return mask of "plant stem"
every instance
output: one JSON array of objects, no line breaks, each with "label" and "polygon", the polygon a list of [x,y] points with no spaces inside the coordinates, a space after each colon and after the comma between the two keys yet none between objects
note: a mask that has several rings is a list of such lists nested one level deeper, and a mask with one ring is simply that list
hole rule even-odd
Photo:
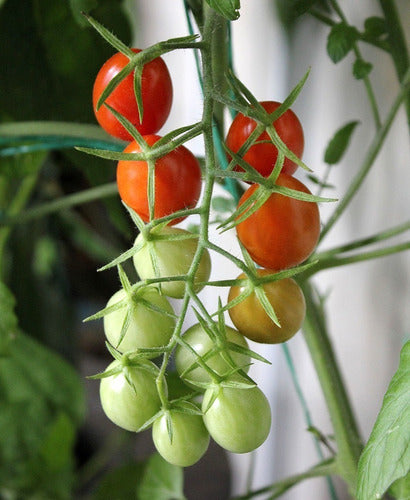
[{"label": "plant stem", "polygon": [[[395,66],[399,81],[402,82],[409,67],[409,56],[406,41],[401,24],[400,19],[394,0],[379,0],[380,6],[384,14],[386,27],[388,35],[388,40],[390,52]],[[409,88],[405,98],[408,124],[410,128],[410,90]]]},{"label": "plant stem", "polygon": [[255,490],[251,491],[244,495],[235,497],[231,500],[247,500],[270,493],[269,500],[276,498],[280,496],[292,487],[304,480],[317,477],[321,477],[337,473],[337,465],[333,458],[321,463],[314,467],[303,473],[292,476],[268,486]]},{"label": "plant stem", "polygon": [[386,240],[410,230],[410,220],[404,223],[393,227],[381,232],[368,237],[363,238],[329,249],[325,251],[314,254],[311,259],[320,261],[329,257],[331,257],[366,246],[374,244],[378,242]]},{"label": "plant stem", "polygon": [[306,318],[303,329],[304,334],[328,408],[333,427],[336,442],[338,446],[338,473],[346,482],[351,492],[355,490],[357,467],[362,447],[359,433],[333,350],[327,332],[326,323],[321,303],[313,286],[303,281],[302,286],[306,301],[307,309]]},{"label": "plant stem", "polygon": [[385,121],[377,132],[371,144],[361,167],[349,187],[346,193],[327,222],[322,230],[320,239],[323,240],[324,238],[342,214],[359,189],[373,164],[382,146],[395,117],[403,101],[406,97],[409,91],[410,85],[410,67],[405,74],[400,92],[393,103]]},{"label": "plant stem", "polygon": [[10,214],[2,219],[0,218],[0,226],[10,226],[18,224],[26,223],[30,221],[58,211],[73,207],[74,206],[107,197],[118,195],[118,189],[116,183],[109,183],[104,185],[88,189],[81,192],[65,196],[56,200],[51,201],[32,208],[18,214]]},{"label": "plant stem", "polygon": [[[8,213],[11,216],[17,216],[27,202],[34,188],[37,181],[37,175],[28,175],[22,180],[18,190],[8,208]],[[9,227],[3,227],[2,229],[0,225],[0,265],[3,261],[5,248],[7,240],[10,234],[11,228]],[[0,266],[0,280],[2,276],[2,271]]]},{"label": "plant stem", "polygon": [[320,271],[331,268],[339,267],[383,257],[405,251],[410,250],[410,242],[405,242],[397,245],[372,251],[360,253],[355,255],[343,257],[335,256],[331,256],[321,259],[316,266],[314,266],[304,273],[304,278],[311,275],[315,274]]}]

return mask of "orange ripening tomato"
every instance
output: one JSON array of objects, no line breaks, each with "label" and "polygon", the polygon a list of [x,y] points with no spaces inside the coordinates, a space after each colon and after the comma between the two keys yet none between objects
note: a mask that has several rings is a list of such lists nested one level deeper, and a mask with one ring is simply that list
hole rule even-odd
[{"label": "orange ripening tomato", "polygon": [[[274,168],[278,153],[276,146],[272,143],[271,139],[266,131],[258,137],[257,141],[264,141],[251,146],[243,156],[243,159],[248,163],[264,177],[268,177]],[[289,109],[273,122],[274,127],[281,139],[292,152],[299,158],[301,158],[304,150],[304,136],[301,124],[297,116],[292,110]],[[236,154],[242,146],[256,127],[257,123],[253,119],[242,114],[238,113],[234,119],[228,131],[226,139],[226,146]],[[285,158],[281,172],[291,175],[295,172],[298,165],[288,158]],[[267,112],[271,113],[277,109],[281,103],[274,101],[264,101],[260,103]],[[234,170],[241,171],[241,167],[236,166]]]},{"label": "orange ripening tomato", "polygon": [[[201,172],[198,160],[188,149],[181,145],[164,156],[155,161],[155,195],[154,218],[157,219],[173,213],[178,210],[195,207],[200,196],[201,188]],[[148,185],[148,163],[144,161],[119,161],[117,168],[117,183],[120,196],[124,203],[134,210],[145,222],[149,222]],[[124,153],[141,153],[141,146],[134,140],[125,148]],[[143,138],[150,147],[161,138],[156,135],[148,135]],[[168,224],[173,225],[183,219],[179,218],[173,220]]]},{"label": "orange ripening tomato", "polygon": [[[264,309],[254,291],[242,301],[228,310],[231,320],[240,333],[249,339],[260,343],[273,344],[285,342],[295,335],[301,327],[305,316],[306,306],[303,293],[298,284],[291,277],[266,283],[262,285],[266,296],[277,316],[280,326],[274,323]],[[229,303],[246,290],[247,282],[240,285],[235,285],[230,288],[228,299]],[[257,269],[258,276],[267,276],[273,272],[266,269]],[[237,279],[245,279],[246,275],[240,274]]]},{"label": "orange ripening tomato", "polygon": [[[173,96],[172,81],[167,67],[164,61],[159,57],[143,65],[141,89],[143,108],[143,118],[141,123],[140,116],[134,90],[134,72],[130,73],[122,80],[105,101],[109,105],[132,123],[142,135],[156,133],[164,124],[170,112]],[[128,57],[118,52],[105,62],[97,75],[93,89],[93,107],[96,118],[102,128],[112,136],[131,142],[133,138],[112,113],[103,103],[97,112],[97,102],[110,81],[130,62]],[[133,48],[133,52],[138,53],[141,49]]]},{"label": "orange ripening tomato", "polygon": [[[265,268],[277,271],[299,265],[309,257],[317,244],[320,232],[320,218],[317,203],[308,201],[302,201],[274,192],[258,210],[236,226],[237,234],[240,241],[249,253],[254,262]],[[280,174],[276,182],[277,186],[283,186],[295,190],[311,194],[307,187],[300,181],[286,174]],[[239,206],[245,202],[259,186],[254,184],[243,194],[239,202]]]}]

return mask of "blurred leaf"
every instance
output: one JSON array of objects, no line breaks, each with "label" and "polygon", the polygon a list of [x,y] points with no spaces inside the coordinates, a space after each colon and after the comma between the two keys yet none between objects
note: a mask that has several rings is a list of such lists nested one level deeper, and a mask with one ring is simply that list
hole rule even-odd
[{"label": "blurred leaf", "polygon": [[9,180],[15,178],[20,179],[28,175],[33,175],[37,174],[42,165],[47,153],[43,152],[34,152],[36,153],[13,155],[15,156],[0,157],[0,177],[3,177]]},{"label": "blurred leaf", "polygon": [[183,468],[171,464],[166,461],[158,454],[154,454],[148,461],[144,475],[137,489],[139,500],[186,500],[183,491]]},{"label": "blurred leaf", "polygon": [[89,12],[98,6],[98,0],[69,0],[71,10],[74,17],[76,21],[80,26],[84,27],[88,25],[87,21],[81,13],[83,12],[87,13]]},{"label": "blurred leaf", "polygon": [[92,500],[128,500],[137,499],[137,486],[142,480],[144,469],[144,462],[137,463],[133,462],[122,466],[104,475],[98,486],[96,493],[92,496]]},{"label": "blurred leaf", "polygon": [[9,344],[17,333],[17,318],[14,312],[15,300],[12,294],[5,284],[0,281],[0,358],[8,353]]},{"label": "blurred leaf", "polygon": [[69,498],[73,469],[72,450],[75,430],[83,421],[85,410],[84,394],[80,379],[74,369],[61,358],[25,335],[21,333],[10,346],[10,354],[8,358],[0,360],[0,438],[0,484],[20,493],[19,497],[29,498],[36,493],[42,498],[57,499]]},{"label": "blurred leaf", "polygon": [[72,454],[75,441],[75,429],[71,420],[63,413],[60,413],[57,417],[51,427],[48,435],[44,441],[40,452],[42,458],[47,465],[49,469],[57,471],[64,468],[69,465],[72,465]]},{"label": "blurred leaf", "polygon": [[336,24],[332,27],[327,40],[327,51],[329,56],[334,63],[336,63],[343,59],[350,51],[358,38],[359,34],[355,28],[342,22],[338,24]]},{"label": "blurred leaf", "polygon": [[395,481],[389,489],[389,493],[393,495],[396,500],[408,500],[410,497],[410,473],[407,473],[406,476]]},{"label": "blurred leaf", "polygon": [[357,498],[361,500],[369,500],[382,498],[383,494],[394,481],[407,475],[410,469],[410,341],[408,341],[402,349],[399,367],[392,379],[384,398],[382,406],[368,441],[359,460]]},{"label": "blurred leaf", "polygon": [[279,14],[282,20],[286,25],[290,26],[301,16],[309,12],[313,8],[326,12],[329,12],[329,8],[327,0],[276,0],[276,4],[279,11]]},{"label": "blurred leaf", "polygon": [[341,159],[347,148],[352,134],[359,121],[353,121],[348,123],[338,130],[330,141],[326,149],[324,157],[324,161],[329,164],[334,164],[338,163]]},{"label": "blurred leaf", "polygon": [[384,18],[375,16],[373,16],[366,19],[364,23],[365,35],[375,38],[379,38],[386,33],[386,24]]},{"label": "blurred leaf", "polygon": [[220,14],[224,17],[229,20],[236,20],[241,16],[239,11],[240,7],[240,0],[206,0],[209,5]]},{"label": "blurred leaf", "polygon": [[[3,72],[0,82],[0,100],[1,118],[25,120],[53,119],[95,122],[91,102],[92,87],[97,72],[106,59],[112,55],[112,50],[91,27],[83,27],[79,22],[80,10],[75,14],[76,7],[88,9],[91,5],[90,1],[79,0],[52,2],[48,0],[21,0],[6,2],[0,12],[0,44],[8,49],[0,51],[0,65],[8,70]],[[127,43],[130,38],[130,27],[120,1],[100,0],[92,13],[103,22],[107,21],[110,27]]]},{"label": "blurred leaf", "polygon": [[212,198],[212,209],[216,211],[217,212],[225,213],[229,213],[233,212],[236,208],[237,204],[233,198],[228,198],[220,196],[216,196]]},{"label": "blurred leaf", "polygon": [[369,74],[372,70],[373,66],[372,64],[360,58],[359,58],[354,62],[353,69],[353,74],[356,79],[362,79],[369,75]]}]

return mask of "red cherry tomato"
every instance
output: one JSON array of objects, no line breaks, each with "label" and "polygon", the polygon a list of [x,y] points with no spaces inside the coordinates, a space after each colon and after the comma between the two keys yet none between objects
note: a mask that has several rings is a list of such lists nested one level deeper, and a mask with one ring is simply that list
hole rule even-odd
[{"label": "red cherry tomato", "polygon": [[[278,153],[276,146],[272,142],[267,132],[263,132],[256,141],[269,141],[252,145],[243,156],[243,159],[259,172],[263,177],[268,177],[274,168]],[[293,153],[299,158],[301,158],[304,150],[304,139],[303,130],[298,118],[292,110],[289,109],[279,117],[273,124],[278,134],[282,140]],[[228,132],[226,139],[226,146],[236,154],[256,127],[257,123],[253,119],[246,116],[241,113],[238,113],[232,123]],[[288,158],[285,158],[281,173],[292,175],[297,168],[297,164],[292,161]],[[271,113],[277,109],[281,103],[274,101],[264,101],[260,103],[267,112]],[[235,166],[235,170],[242,170],[239,166]]]},{"label": "red cherry tomato", "polygon": [[[106,100],[108,104],[131,122],[139,131],[142,135],[155,133],[163,126],[170,112],[173,94],[171,78],[167,67],[163,60],[159,57],[144,65],[142,76],[142,87],[143,119],[141,123],[134,91],[133,72],[123,79]],[[104,64],[97,75],[93,89],[93,107],[97,120],[103,129],[111,135],[130,142],[133,138],[103,103],[97,112],[96,108],[98,100],[108,84],[129,62],[129,58],[121,53],[116,53],[109,59]],[[137,53],[142,50],[134,48],[133,52]]]},{"label": "red cherry tomato", "polygon": [[[298,265],[308,258],[316,246],[320,232],[320,218],[317,203],[299,200],[274,192],[263,205],[254,213],[236,226],[238,238],[256,263],[263,267],[274,270],[279,270],[289,268]],[[280,174],[276,182],[277,185],[310,194],[308,188],[298,180],[286,174]],[[244,193],[238,204],[243,204],[259,186],[254,184]]]},{"label": "red cherry tomato", "polygon": [[[189,150],[181,145],[155,162],[155,202],[154,217],[157,219],[173,213],[178,210],[196,207],[201,191],[201,172],[199,162]],[[120,195],[125,204],[134,209],[145,222],[149,222],[148,187],[148,164],[144,161],[119,161],[117,169],[117,182]],[[138,153],[142,150],[137,142],[133,141],[125,148],[124,153]],[[143,138],[150,147],[161,138],[156,135],[148,135]],[[169,222],[172,226],[183,219],[179,218]]]}]

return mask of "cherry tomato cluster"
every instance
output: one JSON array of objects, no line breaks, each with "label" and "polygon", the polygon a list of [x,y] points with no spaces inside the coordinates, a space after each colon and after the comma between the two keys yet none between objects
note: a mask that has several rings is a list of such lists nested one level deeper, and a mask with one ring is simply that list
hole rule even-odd
[{"label": "cherry tomato cluster", "polygon": [[[259,208],[253,211],[252,207],[258,201],[254,196],[260,185],[254,183],[245,192],[239,201],[238,206],[245,206],[244,213],[252,210],[249,216],[244,219],[240,217],[236,228],[238,239],[256,264],[262,267],[256,273],[260,278],[301,264],[311,255],[318,241],[320,230],[320,218],[317,203],[293,197],[274,190]],[[275,312],[278,322],[274,321],[261,304],[252,281],[242,274],[238,278],[245,280],[243,285],[231,287],[228,298],[234,305],[229,310],[231,320],[241,333],[253,341],[264,343],[279,343],[290,339],[300,328],[304,319],[306,306],[303,294],[297,283],[292,278],[262,282],[263,293]],[[258,173],[267,178],[273,173],[278,157],[278,149],[265,130],[240,156]],[[300,159],[303,153],[304,145],[303,129],[297,117],[292,110],[288,109],[273,122],[274,128],[284,146]],[[239,113],[234,119],[227,134],[226,145],[232,153],[240,153],[249,137],[257,126],[256,121]],[[275,187],[311,195],[307,187],[291,175],[297,170],[297,164],[286,156],[275,182]],[[279,108],[280,103],[273,101],[266,101],[258,103],[270,114]],[[234,302],[239,296],[246,297],[240,303]],[[234,165],[234,170],[241,170],[240,165]]]},{"label": "cherry tomato cluster", "polygon": [[[167,224],[151,224],[149,231],[141,231],[135,241],[132,255],[134,267],[142,281],[131,284],[119,267],[122,288],[109,299],[105,309],[92,318],[103,317],[105,333],[109,348],[115,359],[101,376],[100,396],[103,409],[109,419],[122,428],[135,432],[151,428],[154,446],[167,461],[180,466],[189,466],[198,461],[206,451],[211,437],[226,450],[237,453],[249,452],[261,445],[269,434],[271,423],[271,411],[266,397],[247,375],[253,354],[245,337],[257,342],[274,343],[287,341],[299,330],[305,314],[305,301],[299,286],[292,278],[278,280],[273,277],[276,272],[299,264],[309,257],[315,246],[319,235],[319,216],[316,204],[284,195],[279,188],[307,193],[308,189],[292,175],[298,165],[287,157],[275,184],[278,188],[247,218],[241,217],[236,226],[238,238],[255,263],[264,268],[255,270],[254,276],[242,274],[229,292],[227,309],[235,328],[226,326],[220,312],[217,322],[199,318],[199,322],[181,334],[181,326],[167,297],[182,299],[189,293],[198,293],[209,279],[211,267],[210,255],[206,247],[198,253],[198,236],[184,229],[173,227],[183,217],[167,218]],[[129,64],[130,58],[119,52],[105,63],[96,78],[93,93],[93,105],[97,120],[108,133],[129,142],[123,152],[140,154],[141,160],[120,160],[117,167],[117,181],[120,198],[147,224],[184,209],[196,207],[201,192],[201,170],[197,159],[186,147],[179,146],[160,157],[150,155],[151,148],[162,139],[157,133],[167,119],[172,104],[172,82],[164,61],[159,57],[144,64],[141,82],[142,111],[138,106],[134,88],[134,73],[130,72],[101,103],[100,98],[107,86]],[[228,132],[226,143],[229,150],[239,156],[264,177],[269,177],[277,162],[279,152],[265,131],[245,152],[243,146],[256,127],[256,121],[238,113]],[[299,158],[303,152],[303,130],[295,114],[288,109],[274,123],[275,130],[287,148]],[[185,394],[175,399],[169,398],[165,374],[156,360],[161,355],[172,360]],[[259,187],[252,183],[237,205],[252,209],[252,203],[246,202]],[[116,113],[126,119],[141,134],[135,141]],[[260,301],[261,292],[268,301],[278,318],[275,322]],[[276,102],[262,102],[262,106],[269,114],[281,105]],[[150,174],[154,181],[153,204],[150,198]]]}]

